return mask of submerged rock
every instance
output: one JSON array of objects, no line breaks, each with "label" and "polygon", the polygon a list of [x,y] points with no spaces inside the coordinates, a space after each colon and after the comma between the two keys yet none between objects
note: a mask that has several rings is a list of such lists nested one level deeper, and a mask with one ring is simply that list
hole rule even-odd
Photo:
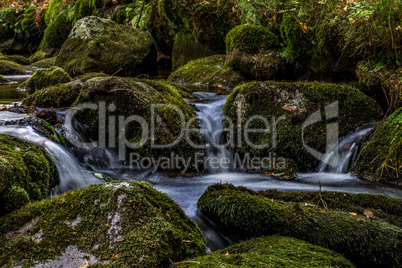
[{"label": "submerged rock", "polygon": [[5,60],[0,60],[0,74],[5,75],[22,75],[26,73],[25,70],[25,68],[19,64],[15,63],[11,61]]},{"label": "submerged rock", "polygon": [[218,263],[220,267],[315,267],[319,268],[324,267],[355,267],[352,263],[341,255],[328,249],[313,245],[304,241],[282,236],[269,236],[249,240],[209,254],[204,256],[191,259],[176,264],[175,266],[182,267],[217,267]]},{"label": "submerged rock", "polygon": [[211,86],[228,88],[232,88],[244,81],[244,77],[238,72],[230,68],[225,67],[225,55],[215,55],[209,57],[203,58],[188,62],[188,63],[172,73],[171,74],[168,79],[170,81],[186,85],[192,85]]},{"label": "submerged rock", "polygon": [[235,232],[244,236],[249,237],[260,235],[270,235],[277,234],[301,239],[316,245],[325,247],[340,253],[357,264],[367,266],[379,264],[390,267],[397,266],[402,262],[402,229],[378,219],[373,220],[363,216],[333,209],[326,210],[310,204],[283,204],[266,197],[262,194],[242,187],[235,187],[229,184],[217,184],[209,187],[197,203],[200,210],[218,223],[221,228],[227,232]]},{"label": "submerged rock", "polygon": [[154,40],[146,32],[126,26],[120,25],[111,20],[90,16],[77,21],[67,40],[65,41],[54,64],[66,70],[70,75],[75,76],[81,75],[90,72],[104,72],[108,74],[121,73],[133,75],[144,73],[155,72],[153,64],[156,64],[156,55],[153,51]]},{"label": "submerged rock", "polygon": [[278,71],[284,68],[284,63],[275,50],[279,47],[279,42],[278,37],[266,28],[260,25],[239,25],[229,32],[226,37],[226,53],[227,53],[225,65],[239,71],[246,76],[253,79],[259,79],[263,80],[272,79],[276,75]]},{"label": "submerged rock", "polygon": [[[346,135],[361,125],[379,118],[381,114],[377,108],[375,101],[363,94],[356,88],[334,84],[316,82],[312,83],[298,83],[268,82],[254,82],[243,84],[235,88],[227,100],[222,113],[231,119],[236,133],[241,132],[242,142],[233,144],[233,150],[243,156],[249,154],[251,158],[256,157],[263,158],[272,155],[272,159],[280,163],[282,158],[293,160],[296,166],[296,171],[314,170],[327,149],[341,137]],[[338,124],[328,129],[322,118],[333,118]],[[247,132],[247,137],[245,130],[246,126],[250,129],[263,129],[265,132]],[[326,108],[327,116],[324,112],[321,116],[320,110]],[[265,119],[254,119],[258,116]],[[268,119],[268,123],[262,121]],[[335,137],[331,142],[331,137]],[[247,142],[246,138],[252,143]]]},{"label": "submerged rock", "polygon": [[26,207],[0,219],[0,244],[3,256],[0,261],[0,265],[29,265],[47,262],[52,267],[58,264],[64,267],[76,267],[86,264],[93,264],[113,266],[167,267],[172,262],[176,262],[189,257],[193,257],[203,254],[206,249],[203,235],[194,222],[187,217],[179,206],[167,196],[157,191],[149,183],[139,182],[118,181],[99,185],[93,185],[81,190],[74,190],[53,199],[32,203]]},{"label": "submerged rock", "polygon": [[401,172],[402,156],[401,143],[402,145],[402,132],[401,128],[402,124],[402,108],[400,108],[391,115],[381,124],[375,127],[374,131],[367,141],[362,149],[359,153],[355,162],[352,168],[353,173],[361,177],[382,182],[398,184],[402,184]]},{"label": "submerged rock", "polygon": [[59,179],[57,169],[52,160],[43,148],[32,143],[9,135],[0,134],[0,215],[1,216],[25,205],[30,201],[40,200],[46,197],[50,192],[58,183]]},{"label": "submerged rock", "polygon": [[52,86],[59,84],[66,83],[72,81],[71,77],[61,68],[57,66],[46,69],[39,69],[26,81],[20,85],[20,88],[23,88],[31,90],[37,90],[41,89],[45,87]]}]

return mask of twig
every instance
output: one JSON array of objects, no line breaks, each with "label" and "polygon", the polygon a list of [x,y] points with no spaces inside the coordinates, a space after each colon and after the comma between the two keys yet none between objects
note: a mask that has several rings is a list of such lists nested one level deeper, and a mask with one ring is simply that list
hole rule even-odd
[{"label": "twig", "polygon": [[136,28],[138,28],[139,24],[140,21],[142,16],[143,10],[145,4],[145,0],[143,0],[139,16],[137,21],[135,29]]},{"label": "twig", "polygon": [[319,180],[319,195],[320,199],[317,204],[317,206],[318,206],[320,202],[321,202],[326,212],[329,214],[329,212],[327,204],[325,200],[323,199],[321,189],[321,183]]}]

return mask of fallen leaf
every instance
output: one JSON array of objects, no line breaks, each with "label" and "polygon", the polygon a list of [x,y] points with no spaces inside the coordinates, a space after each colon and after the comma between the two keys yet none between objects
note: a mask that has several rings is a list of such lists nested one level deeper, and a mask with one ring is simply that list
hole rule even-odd
[{"label": "fallen leaf", "polygon": [[357,214],[358,213],[350,212],[348,213],[351,215],[356,216]]},{"label": "fallen leaf", "polygon": [[308,29],[307,25],[305,24],[307,23],[303,23],[299,22],[300,27],[303,32],[303,33],[307,33]]},{"label": "fallen leaf", "polygon": [[229,256],[230,255],[228,251],[225,253],[225,256]]}]

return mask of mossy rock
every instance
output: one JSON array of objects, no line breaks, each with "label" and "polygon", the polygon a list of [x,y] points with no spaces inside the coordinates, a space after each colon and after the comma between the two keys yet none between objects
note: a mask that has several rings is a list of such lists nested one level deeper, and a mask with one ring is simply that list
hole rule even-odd
[{"label": "mossy rock", "polygon": [[342,211],[329,209],[328,211],[310,204],[283,204],[266,197],[257,192],[252,191],[242,187],[235,187],[229,184],[216,184],[208,188],[198,201],[198,206],[201,211],[217,222],[220,227],[227,232],[237,233],[247,237],[254,236],[278,234],[304,240],[313,244],[327,248],[344,255],[355,263],[363,266],[380,264],[389,267],[398,267],[402,260],[402,229],[378,219],[373,220],[366,217]]},{"label": "mossy rock", "polygon": [[4,84],[10,82],[10,80],[6,78],[4,78],[4,77],[0,75],[0,84]]},{"label": "mossy rock", "polygon": [[52,86],[38,90],[23,100],[22,105],[35,106],[43,108],[51,108],[49,107],[58,108],[62,108],[71,107],[78,97],[82,86],[82,83],[74,81],[73,82],[64,84],[60,84]]},{"label": "mossy rock", "polygon": [[102,77],[108,77],[108,75],[102,72],[95,72],[93,73],[89,73],[76,77],[76,80],[80,80],[80,81],[84,82],[84,83],[93,78]]},{"label": "mossy rock", "polygon": [[[374,101],[353,87],[320,82],[302,83],[268,82],[254,82],[243,84],[235,88],[227,100],[222,112],[232,120],[236,132],[244,133],[246,123],[249,122],[248,128],[268,130],[263,120],[249,120],[256,116],[261,116],[270,122],[269,130],[262,133],[248,133],[249,145],[243,134],[241,143],[232,144],[233,150],[241,155],[250,155],[250,157],[265,157],[274,152],[277,157],[282,157],[293,160],[298,171],[314,170],[319,162],[318,158],[322,157],[326,149],[327,135],[333,135],[338,132],[327,132],[326,122],[319,120],[315,123],[309,124],[305,123],[313,113],[325,107],[338,107],[338,114],[328,115],[337,117],[339,126],[339,137],[345,136],[362,124],[367,123],[379,118],[381,114]],[[314,149],[315,156],[307,150],[306,145]]]},{"label": "mossy rock", "polygon": [[[108,108],[110,104],[115,107],[114,111],[107,110],[105,115],[120,116],[127,118],[134,115],[143,118],[143,123],[133,122],[124,127],[116,127],[116,129],[124,129],[124,134],[120,133],[115,134],[115,144],[122,144],[120,139],[125,135],[127,142],[136,148],[125,148],[126,152],[120,150],[119,158],[123,158],[132,152],[137,153],[143,157],[158,157],[170,158],[172,152],[181,157],[191,160],[189,170],[196,169],[195,162],[195,153],[203,154],[203,150],[194,147],[185,139],[182,131],[186,132],[188,127],[194,129],[199,129],[198,122],[193,120],[188,124],[189,120],[196,116],[195,112],[192,108],[184,99],[184,97],[193,95],[188,91],[184,91],[183,88],[173,83],[167,83],[162,81],[144,80],[134,80],[129,78],[109,77],[98,77],[86,81],[83,85],[80,94],[75,103],[76,106],[87,103],[99,104],[104,103]],[[99,111],[94,109],[86,109],[82,111],[77,110],[75,117],[84,127],[90,137],[99,137]],[[165,105],[154,108],[156,120],[153,129],[155,136],[153,139],[150,134],[145,137],[142,136],[145,125],[150,126],[151,122],[152,107],[155,105]],[[197,131],[189,131],[190,140],[195,144],[202,145],[201,138]],[[171,147],[157,148],[151,144],[166,145],[171,143],[180,138],[180,141]],[[182,130],[182,123],[188,125]],[[166,104],[177,108],[166,107]],[[172,167],[161,168],[170,170]],[[177,109],[181,111],[180,115],[177,111]],[[105,128],[107,134],[109,128]],[[174,171],[178,168],[173,167]]]},{"label": "mossy rock", "polygon": [[129,74],[133,75],[146,72],[154,73],[155,71],[153,64],[156,64],[156,54],[152,53],[154,40],[145,32],[125,26],[119,25],[114,21],[91,16],[79,20],[75,25],[68,38],[64,43],[55,61],[55,65],[60,66],[72,76],[76,76],[91,72],[103,72],[109,74],[113,74],[117,72],[120,74]]},{"label": "mossy rock", "polygon": [[244,81],[244,77],[238,72],[230,68],[225,67],[225,55],[215,55],[209,57],[203,58],[188,62],[187,64],[181,67],[177,70],[170,74],[168,81],[170,81],[186,85],[216,86],[228,88],[232,88]]},{"label": "mossy rock", "polygon": [[301,203],[309,203],[323,207],[323,205],[320,201],[320,194],[329,209],[336,209],[367,216],[369,212],[373,213],[374,217],[383,219],[392,224],[402,228],[402,199],[394,198],[383,195],[363,194],[364,193],[354,194],[343,192],[339,192],[325,191],[320,193],[318,192],[283,192],[276,190],[268,190],[259,192],[260,195],[282,202]]},{"label": "mossy rock", "polygon": [[19,64],[15,63],[11,61],[4,60],[0,60],[0,74],[5,75],[21,75],[26,73],[25,70],[25,68]]},{"label": "mossy rock", "polygon": [[14,62],[21,65],[30,65],[30,63],[29,59],[23,56],[19,55],[6,55],[4,56],[0,56],[0,60],[4,60]]},{"label": "mossy rock", "polygon": [[25,88],[31,90],[37,90],[41,89],[45,87],[52,86],[72,81],[71,77],[61,68],[56,66],[53,67],[45,69],[39,69],[26,81],[20,85],[21,88]]},{"label": "mossy rock", "polygon": [[52,160],[43,148],[27,141],[8,135],[0,134],[0,150],[1,154],[0,159],[0,197],[1,201],[0,210],[0,216],[8,213],[24,205],[29,201],[40,200],[46,197],[58,183],[59,179],[57,169]]},{"label": "mossy rock", "polygon": [[377,100],[377,101],[382,107],[385,112],[392,113],[402,106],[402,68],[397,65],[388,65],[383,61],[374,59],[370,61],[362,61],[357,65],[356,72],[362,91],[369,96]]},{"label": "mossy rock", "polygon": [[187,217],[179,206],[168,196],[157,191],[149,183],[116,181],[109,183],[90,186],[84,189],[71,191],[52,199],[33,203],[0,219],[0,243],[2,250],[0,265],[32,265],[36,263],[46,263],[51,266],[60,265],[70,267],[78,267],[86,263],[91,265],[120,267],[125,266],[158,267],[167,267],[171,261],[176,262],[188,257],[193,257],[203,254],[206,249],[203,235],[194,222]]},{"label": "mossy rock", "polygon": [[64,42],[68,37],[72,27],[72,23],[70,19],[67,11],[63,11],[57,15],[48,25],[45,31],[39,48],[42,51],[50,51],[46,55],[49,53],[52,54],[51,50],[55,48],[57,49],[61,47]]},{"label": "mossy rock", "polygon": [[275,49],[279,47],[279,40],[277,36],[265,27],[258,25],[239,25],[234,28],[227,34],[225,39],[226,47],[226,53],[228,54],[234,50],[234,49],[238,49],[240,51],[251,54],[260,52],[261,50],[264,51]]},{"label": "mossy rock", "polygon": [[36,61],[30,65],[40,68],[50,68],[54,66],[55,57],[50,57],[52,58],[47,58],[40,60]]},{"label": "mossy rock", "polygon": [[402,108],[400,108],[379,125],[375,127],[374,131],[358,155],[355,163],[352,168],[353,173],[361,177],[382,182],[398,184],[402,184],[401,174],[402,154],[402,132],[401,128],[402,122]]},{"label": "mossy rock", "polygon": [[219,267],[247,267],[314,267],[355,267],[352,263],[341,255],[323,247],[316,246],[304,241],[288,237],[278,236],[267,236],[253,239],[239,243],[224,249],[209,254],[204,256],[191,259],[174,265],[180,267]]},{"label": "mossy rock", "polygon": [[33,63],[37,62],[38,61],[42,60],[46,58],[46,52],[41,50],[39,50],[33,54],[29,57],[30,62]]}]

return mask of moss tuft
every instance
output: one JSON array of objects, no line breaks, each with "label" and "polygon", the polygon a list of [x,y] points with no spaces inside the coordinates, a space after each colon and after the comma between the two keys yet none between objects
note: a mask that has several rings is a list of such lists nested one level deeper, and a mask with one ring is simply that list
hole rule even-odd
[{"label": "moss tuft", "polygon": [[353,267],[355,266],[339,254],[327,249],[313,245],[307,242],[288,237],[276,236],[263,237],[252,239],[209,254],[201,257],[191,259],[180,263],[174,266],[183,267],[218,267],[233,267],[296,267]]},{"label": "moss tuft", "polygon": [[11,210],[16,209],[26,204],[28,200],[40,200],[46,197],[50,192],[58,183],[59,179],[57,169],[53,162],[44,149],[34,144],[12,136],[0,134],[0,197],[1,201],[0,210],[0,215],[11,212]]},{"label": "moss tuft", "polygon": [[32,90],[37,90],[46,87],[69,82],[72,80],[70,76],[61,68],[57,66],[46,69],[39,69],[26,81],[19,86],[22,88],[24,88]]},{"label": "moss tuft", "polygon": [[[139,182],[116,181],[111,183],[90,186],[84,189],[71,191],[61,196],[48,200],[33,203],[0,219],[0,246],[2,250],[1,266],[18,264],[24,266],[47,262],[51,267],[54,259],[60,259],[73,246],[85,256],[93,258],[87,259],[88,263],[116,267],[127,266],[156,267],[167,267],[171,261],[176,262],[189,257],[193,257],[203,254],[206,249],[204,239],[201,232],[193,221],[188,218],[177,204],[167,196],[157,191],[149,183]],[[77,255],[78,263],[74,264],[74,258],[67,258],[62,265],[71,267],[79,266],[86,261],[85,257]]]},{"label": "moss tuft", "polygon": [[247,189],[243,187],[235,187],[229,184],[218,184],[209,187],[198,201],[198,206],[201,211],[216,220],[222,228],[228,232],[235,232],[245,236],[268,235],[277,234],[297,238],[338,252],[359,265],[366,266],[379,264],[390,267],[397,266],[402,262],[402,229],[378,219],[373,220],[363,216],[351,214],[343,211],[329,209],[328,214],[325,210],[309,204],[283,204],[266,197],[262,194]]}]

